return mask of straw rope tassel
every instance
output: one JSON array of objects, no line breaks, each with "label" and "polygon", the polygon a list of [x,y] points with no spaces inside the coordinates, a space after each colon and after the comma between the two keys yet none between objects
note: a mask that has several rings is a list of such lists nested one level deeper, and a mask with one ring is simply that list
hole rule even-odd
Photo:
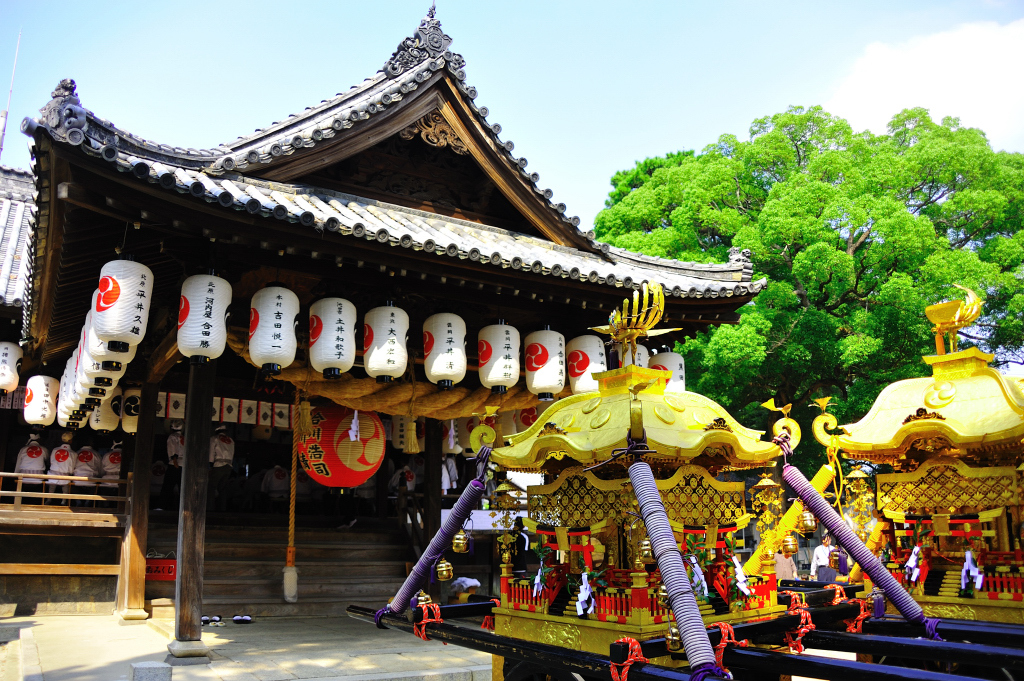
[{"label": "straw rope tassel", "polygon": [[296,390],[295,405],[296,412],[293,425],[293,441],[291,467],[289,509],[288,542],[286,553],[286,565],[284,569],[284,597],[287,602],[297,602],[297,572],[295,568],[295,534],[296,512],[296,493],[299,447],[301,443],[312,430],[312,425],[309,401],[302,401],[302,391]]}]

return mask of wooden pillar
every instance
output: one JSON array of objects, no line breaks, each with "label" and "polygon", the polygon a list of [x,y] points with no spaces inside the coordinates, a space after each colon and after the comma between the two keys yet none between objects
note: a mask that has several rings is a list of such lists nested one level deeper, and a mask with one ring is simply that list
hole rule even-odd
[{"label": "wooden pillar", "polygon": [[126,478],[129,459],[132,472],[132,482],[128,511],[128,520],[122,544],[121,567],[118,585],[117,611],[123,620],[146,619],[145,602],[146,553],[147,548],[151,469],[154,439],[155,413],[158,391],[158,383],[148,382],[142,385],[140,409],[136,435],[125,437],[121,477]]},{"label": "wooden pillar", "polygon": [[441,422],[435,419],[427,418],[426,423],[424,456],[425,460],[424,489],[424,520],[425,538],[428,542],[440,528],[441,520],[441,485],[442,443],[443,431]]},{"label": "wooden pillar", "polygon": [[209,472],[209,441],[211,433],[210,405],[213,399],[216,370],[216,359],[202,364],[191,364],[185,412],[185,447],[182,473],[177,542],[178,567],[175,588],[175,640],[168,644],[169,650],[174,657],[201,657],[208,655],[208,650],[201,640],[201,626],[207,491]]},{"label": "wooden pillar", "polygon": [[381,466],[376,474],[375,485],[375,500],[376,504],[377,518],[385,520],[388,516],[388,484],[390,480],[388,473],[388,461],[393,459],[387,451],[385,453],[385,460],[381,462]]}]

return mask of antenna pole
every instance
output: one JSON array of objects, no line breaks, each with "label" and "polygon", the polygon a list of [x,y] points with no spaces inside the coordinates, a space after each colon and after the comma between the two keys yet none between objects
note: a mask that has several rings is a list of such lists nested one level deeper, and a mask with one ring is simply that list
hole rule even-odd
[{"label": "antenna pole", "polygon": [[9,93],[6,107],[0,114],[0,155],[2,155],[6,127],[11,100],[13,92],[13,88],[16,71],[18,56],[20,49],[20,44],[21,32],[19,29],[19,33],[16,46],[16,50]]}]

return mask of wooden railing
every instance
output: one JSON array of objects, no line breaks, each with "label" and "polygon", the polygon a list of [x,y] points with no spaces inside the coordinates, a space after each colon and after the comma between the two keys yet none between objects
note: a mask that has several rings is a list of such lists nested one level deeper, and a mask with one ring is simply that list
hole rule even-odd
[{"label": "wooden railing", "polygon": [[[89,477],[42,474],[14,473],[0,472],[0,503],[6,498],[14,499],[11,505],[4,504],[4,509],[17,512],[34,511],[49,511],[61,507],[57,505],[45,505],[46,500],[72,501],[115,502],[117,506],[116,514],[125,513],[130,496],[131,475],[126,479],[93,478]],[[117,495],[103,495],[92,493],[78,493],[74,494],[61,492],[25,491],[25,482],[29,481],[30,486],[39,485],[42,490],[52,480],[62,481],[63,486],[73,483],[86,483],[90,486],[102,485],[108,487],[116,485]],[[89,512],[98,511],[110,514],[111,509],[76,507],[75,512]],[[22,499],[41,499],[43,505],[27,505],[22,503]],[[6,480],[14,480],[14,491],[3,489]]]}]

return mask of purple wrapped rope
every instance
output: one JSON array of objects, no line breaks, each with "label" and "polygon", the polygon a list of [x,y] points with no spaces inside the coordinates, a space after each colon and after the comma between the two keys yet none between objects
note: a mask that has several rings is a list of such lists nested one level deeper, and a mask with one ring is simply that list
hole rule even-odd
[{"label": "purple wrapped rope", "polygon": [[692,590],[682,557],[677,546],[664,506],[649,464],[641,461],[632,464],[628,469],[629,476],[638,500],[640,509],[664,583],[668,590],[669,599],[687,658],[693,670],[714,667],[715,655]]},{"label": "purple wrapped rope", "polygon": [[783,478],[836,539],[841,546],[848,550],[854,559],[871,578],[875,585],[879,586],[906,620],[915,623],[925,623],[925,618],[922,608],[904,589],[848,526],[831,506],[813,487],[804,475],[794,466],[786,465],[783,470]]},{"label": "purple wrapped rope", "polygon": [[430,570],[443,554],[456,534],[482,499],[485,489],[484,484],[474,478],[460,496],[443,525],[431,540],[428,546],[389,605],[388,610],[395,614],[401,614],[409,607],[410,601],[416,594],[429,577]]}]

